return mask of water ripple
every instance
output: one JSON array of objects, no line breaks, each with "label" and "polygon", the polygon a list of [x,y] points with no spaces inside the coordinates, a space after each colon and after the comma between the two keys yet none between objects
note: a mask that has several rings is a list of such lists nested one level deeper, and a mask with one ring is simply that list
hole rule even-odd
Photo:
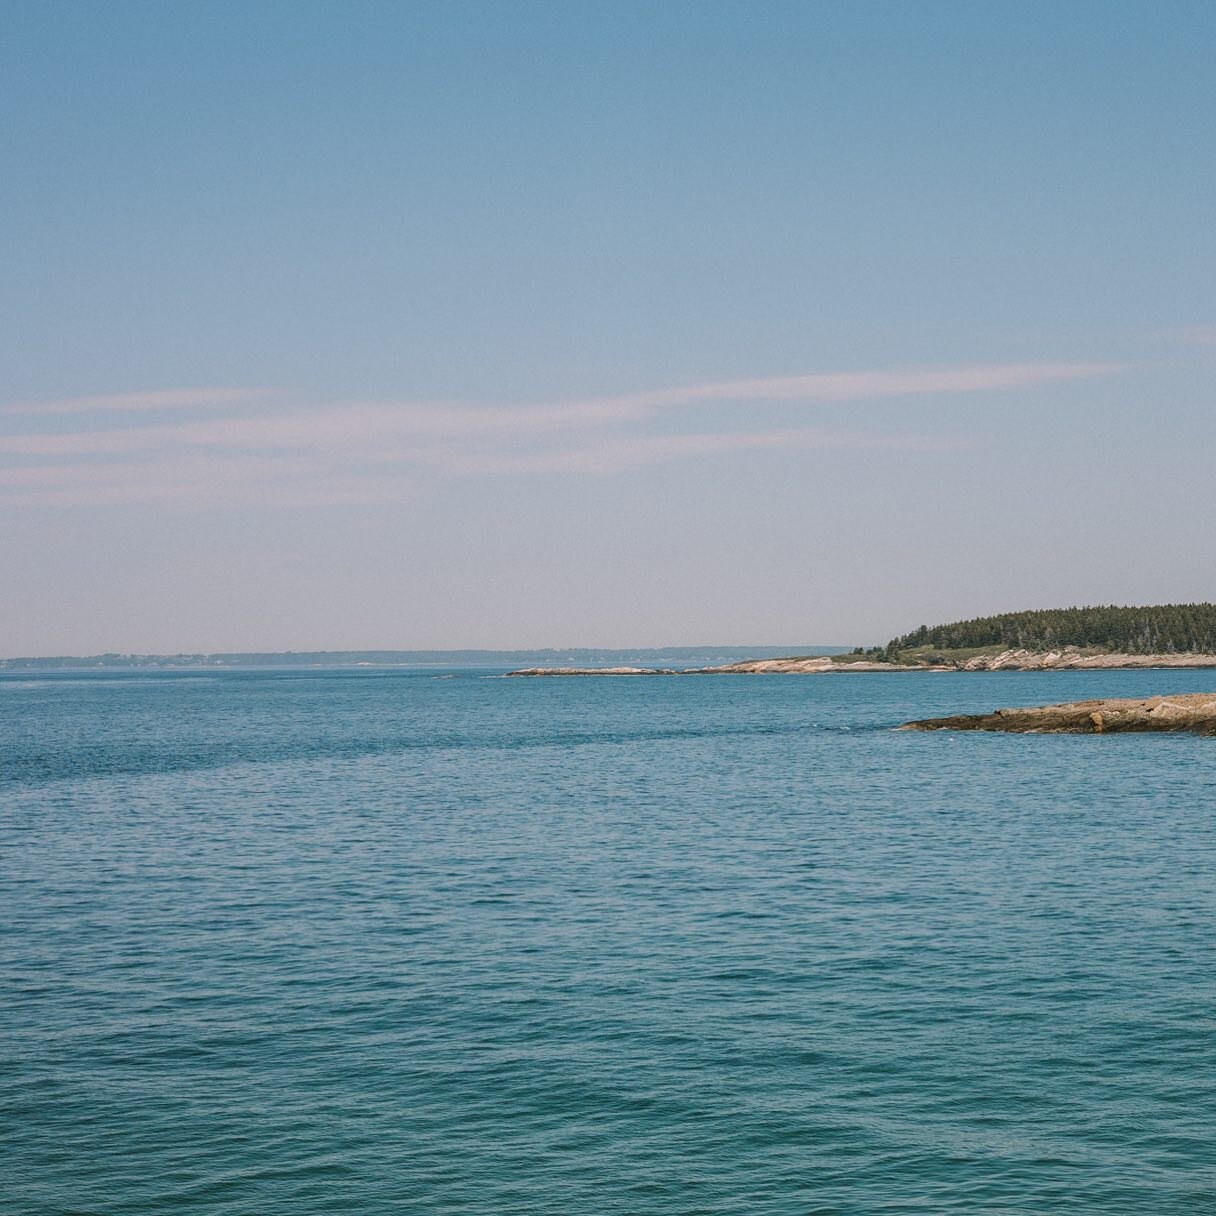
[{"label": "water ripple", "polygon": [[0,704],[0,892],[7,917],[0,959],[0,1103],[5,1213],[488,1213],[527,1216],[958,1213],[1176,1216],[1216,1211],[1216,1019],[1211,961],[1216,940],[1216,750],[1191,738],[990,738],[901,735],[886,729],[904,718],[1005,703],[1146,692],[1153,673],[531,682],[410,676],[198,679],[30,681]]}]

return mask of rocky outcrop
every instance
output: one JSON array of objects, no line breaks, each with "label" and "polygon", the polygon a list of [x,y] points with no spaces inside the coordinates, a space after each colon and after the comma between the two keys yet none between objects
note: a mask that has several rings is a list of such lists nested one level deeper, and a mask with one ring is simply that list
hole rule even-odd
[{"label": "rocky outcrop", "polygon": [[820,674],[846,672],[883,672],[923,670],[955,670],[950,667],[940,667],[901,665],[866,660],[842,661],[823,656],[800,658],[748,660],[726,665],[696,669],[686,674]]},{"label": "rocky outcrop", "polygon": [[602,668],[526,668],[506,673],[511,676],[700,675],[731,674],[810,674],[867,671],[879,672],[941,670],[955,670],[950,667],[904,666],[868,661],[846,662],[833,662],[830,657],[816,656],[803,658],[750,660],[719,666],[683,669],[659,669],[628,667]]},{"label": "rocky outcrop", "polygon": [[621,676],[673,675],[682,673],[674,669],[658,669],[631,667],[591,668],[576,668],[570,667],[552,668],[540,667],[516,670],[505,674],[511,676]]},{"label": "rocky outcrop", "polygon": [[513,676],[649,675],[737,674],[754,675],[779,674],[819,674],[873,672],[909,672],[1070,670],[1089,669],[1196,668],[1216,667],[1216,655],[1190,654],[1143,655],[1116,653],[1095,653],[1071,647],[1052,651],[1015,649],[947,663],[898,663],[880,662],[847,656],[814,656],[747,660],[725,665],[690,669],[618,667],[610,668],[528,668],[507,673]]},{"label": "rocky outcrop", "polygon": [[963,715],[905,723],[900,729],[925,731],[942,730],[969,730],[1023,733],[1063,733],[1186,732],[1204,735],[1216,735],[1216,692],[1141,699],[1091,700],[1027,708],[999,709],[985,715]]},{"label": "rocky outcrop", "polygon": [[1010,650],[949,663],[891,663],[837,656],[831,657],[821,656],[748,660],[722,666],[696,669],[688,674],[815,674],[861,672],[1045,670],[1216,667],[1216,655],[1197,654],[1139,655],[1116,653],[1094,653],[1071,647],[1052,651]]},{"label": "rocky outcrop", "polygon": [[1025,649],[1013,649],[990,655],[979,656],[958,664],[955,669],[969,671],[1024,670],[1053,670],[1175,667],[1184,668],[1216,666],[1216,655],[1186,653],[1145,655],[1120,653],[1092,653],[1073,647],[1049,651],[1033,651]]},{"label": "rocky outcrop", "polygon": [[824,656],[751,660],[715,667],[696,669],[696,674],[810,674],[848,672],[1047,670],[1216,667],[1216,655],[1196,654],[1140,655],[1117,653],[1094,653],[1071,647],[1052,651],[1038,651],[1015,649],[948,663],[897,663]]}]

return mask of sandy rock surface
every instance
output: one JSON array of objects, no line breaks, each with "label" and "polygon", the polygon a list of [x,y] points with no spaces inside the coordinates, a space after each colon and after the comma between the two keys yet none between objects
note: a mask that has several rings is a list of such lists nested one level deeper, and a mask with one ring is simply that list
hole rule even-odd
[{"label": "sandy rock surface", "polygon": [[908,722],[900,729],[928,731],[941,729],[1041,733],[1184,732],[1216,736],[1216,692],[1135,699],[1090,700],[1037,707],[1000,709],[985,715],[964,715]]},{"label": "sandy rock surface", "polygon": [[1216,666],[1216,656],[1199,654],[1173,654],[1139,655],[1117,653],[1087,654],[1074,646],[1053,651],[1039,652],[1022,649],[1008,650],[995,655],[977,657],[962,663],[960,669],[969,671],[1022,670],[1119,669],[1126,668],[1194,667]]}]

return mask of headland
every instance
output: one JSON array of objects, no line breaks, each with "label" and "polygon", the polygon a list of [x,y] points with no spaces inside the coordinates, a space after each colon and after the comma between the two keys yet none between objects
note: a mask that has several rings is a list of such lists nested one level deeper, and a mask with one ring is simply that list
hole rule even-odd
[{"label": "headland", "polygon": [[892,672],[1013,671],[1216,667],[1216,604],[1200,603],[1136,607],[1104,606],[1015,612],[934,626],[922,626],[881,646],[855,649],[847,653],[786,655],[761,654],[717,665],[674,667],[620,667],[594,666],[533,667],[511,671],[510,675],[682,675],[715,674],[769,675]]}]

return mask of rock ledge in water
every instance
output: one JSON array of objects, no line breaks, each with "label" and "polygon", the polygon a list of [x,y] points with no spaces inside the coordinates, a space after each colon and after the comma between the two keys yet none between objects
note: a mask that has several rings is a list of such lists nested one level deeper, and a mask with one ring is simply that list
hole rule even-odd
[{"label": "rock ledge in water", "polygon": [[899,729],[924,731],[946,729],[1038,733],[1184,732],[1216,736],[1216,692],[1135,699],[1090,700],[1037,707],[1000,709],[986,715],[964,715],[907,722]]},{"label": "rock ledge in water", "polygon": [[672,669],[660,669],[617,666],[596,668],[554,667],[528,668],[510,671],[505,674],[514,677],[602,676],[635,676],[683,674]]}]

